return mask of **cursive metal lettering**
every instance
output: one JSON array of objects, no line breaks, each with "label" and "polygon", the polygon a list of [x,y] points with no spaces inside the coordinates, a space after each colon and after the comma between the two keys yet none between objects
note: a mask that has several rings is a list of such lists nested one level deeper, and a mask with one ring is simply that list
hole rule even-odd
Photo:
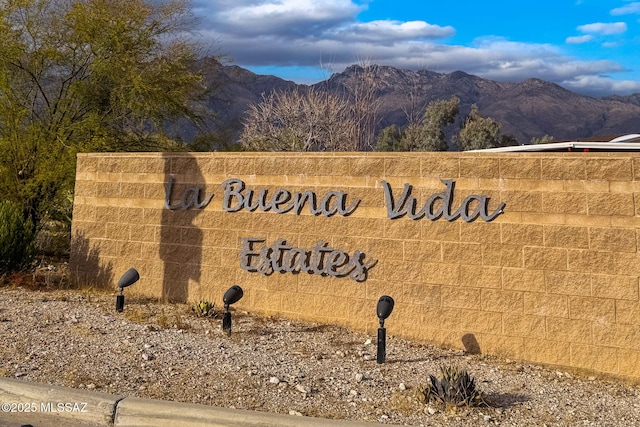
[{"label": "cursive metal lettering", "polygon": [[221,185],[224,189],[222,209],[228,212],[237,212],[244,209],[250,212],[257,210],[267,211],[271,210],[280,214],[292,211],[299,215],[307,204],[311,215],[320,215],[328,217],[335,215],[348,216],[352,214],[360,203],[360,199],[355,199],[347,206],[347,194],[339,191],[328,191],[319,202],[315,193],[309,190],[302,192],[291,192],[285,189],[276,189],[270,197],[267,189],[261,189],[257,194],[255,190],[247,189],[243,181],[236,178],[225,180]]},{"label": "cursive metal lettering", "polygon": [[478,195],[470,195],[465,198],[458,209],[453,210],[453,205],[455,184],[454,180],[440,180],[446,187],[444,192],[431,195],[419,210],[417,199],[411,195],[413,188],[411,184],[405,183],[400,197],[396,200],[391,186],[387,181],[382,181],[388,218],[395,219],[406,215],[413,220],[418,220],[424,218],[434,221],[442,218],[450,222],[459,218],[468,223],[480,218],[488,223],[504,212],[505,202],[501,203],[491,214],[488,209],[489,197]]},{"label": "cursive metal lettering", "polygon": [[299,273],[304,272],[334,277],[344,277],[349,276],[353,281],[362,282],[366,280],[368,272],[378,262],[374,260],[366,260],[366,255],[359,250],[350,255],[343,251],[329,247],[327,243],[320,241],[313,247],[309,249],[296,248],[290,245],[283,239],[278,239],[273,245],[266,245],[264,239],[254,238],[244,238],[240,256],[240,264],[243,269],[250,272],[256,272],[268,276],[275,272],[284,273]]},{"label": "cursive metal lettering", "polygon": [[197,186],[189,186],[185,188],[180,199],[180,203],[172,205],[171,201],[173,197],[173,187],[175,180],[173,176],[170,176],[168,182],[165,195],[165,209],[171,210],[182,209],[186,210],[191,208],[198,209],[202,209],[210,203],[213,197],[212,193],[206,193],[202,197],[202,189]]}]

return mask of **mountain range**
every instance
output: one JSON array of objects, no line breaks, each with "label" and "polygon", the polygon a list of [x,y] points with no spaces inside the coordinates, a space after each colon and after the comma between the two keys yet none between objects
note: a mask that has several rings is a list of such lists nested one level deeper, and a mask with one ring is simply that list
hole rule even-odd
[{"label": "mountain range", "polygon": [[[577,140],[598,136],[640,133],[640,93],[627,96],[614,95],[600,98],[589,97],[567,90],[556,84],[533,78],[518,83],[493,81],[458,71],[446,74],[424,70],[414,71],[400,69],[389,66],[374,66],[368,71],[378,103],[378,130],[395,123],[401,127],[407,124],[409,113],[421,110],[431,101],[457,96],[460,100],[460,112],[457,124],[451,126],[449,132],[456,128],[475,103],[482,116],[491,118],[501,124],[503,134],[515,137],[520,144],[528,144],[532,139],[550,135],[556,140]],[[229,142],[234,143],[242,128],[242,120],[251,103],[258,102],[273,90],[290,90],[302,85],[270,75],[258,75],[238,66],[224,65],[216,61],[207,61],[204,71],[205,83],[210,91],[205,100],[206,111],[215,118],[208,123],[209,130],[224,131]],[[365,69],[357,65],[353,65],[324,81],[313,85],[318,89],[339,92],[355,85]],[[180,131],[187,140],[195,136],[196,130],[182,127]]]}]

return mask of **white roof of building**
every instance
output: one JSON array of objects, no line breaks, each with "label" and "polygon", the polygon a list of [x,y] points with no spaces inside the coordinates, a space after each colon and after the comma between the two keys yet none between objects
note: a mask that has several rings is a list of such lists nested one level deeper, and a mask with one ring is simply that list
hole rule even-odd
[{"label": "white roof of building", "polygon": [[640,134],[628,134],[601,141],[596,141],[595,138],[589,138],[589,141],[570,141],[535,144],[502,147],[480,150],[472,150],[469,152],[543,152],[554,151],[558,152],[567,151],[576,151],[581,152],[598,151],[602,152],[627,151],[640,152]]}]

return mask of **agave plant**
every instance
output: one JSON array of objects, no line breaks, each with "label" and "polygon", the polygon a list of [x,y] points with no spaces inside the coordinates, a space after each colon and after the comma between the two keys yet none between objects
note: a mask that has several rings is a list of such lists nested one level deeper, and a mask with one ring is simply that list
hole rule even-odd
[{"label": "agave plant", "polygon": [[424,397],[425,402],[433,401],[444,405],[449,408],[463,406],[477,406],[486,404],[480,391],[476,388],[475,379],[469,375],[467,371],[458,367],[452,366],[440,366],[441,375],[439,379],[432,375],[429,376],[430,384],[421,388],[420,392]]},{"label": "agave plant", "polygon": [[214,304],[206,300],[202,300],[193,307],[195,312],[198,317],[213,317],[215,314],[214,308]]}]

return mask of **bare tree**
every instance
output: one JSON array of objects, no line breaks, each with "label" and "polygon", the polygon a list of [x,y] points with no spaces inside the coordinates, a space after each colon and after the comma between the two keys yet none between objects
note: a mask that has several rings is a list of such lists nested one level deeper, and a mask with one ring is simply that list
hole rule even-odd
[{"label": "bare tree", "polygon": [[370,151],[376,146],[376,129],[380,120],[378,114],[382,102],[378,94],[378,90],[376,80],[377,78],[378,66],[365,59],[360,59],[358,66],[354,67],[356,77],[346,84],[347,94],[351,104],[352,117],[355,122],[354,133],[353,137],[356,141],[355,148],[358,151]]},{"label": "bare tree", "polygon": [[261,102],[251,105],[245,123],[240,139],[242,147],[247,150],[258,151],[352,151],[356,149],[356,142],[354,138],[356,122],[353,110],[348,101],[322,90],[311,88],[307,90],[277,91],[263,97]]},{"label": "bare tree", "polygon": [[419,84],[419,75],[415,72],[413,72],[407,84],[402,84],[401,91],[405,96],[406,100],[404,105],[401,108],[407,119],[408,127],[419,125],[423,117],[426,106],[425,94],[424,91]]}]

